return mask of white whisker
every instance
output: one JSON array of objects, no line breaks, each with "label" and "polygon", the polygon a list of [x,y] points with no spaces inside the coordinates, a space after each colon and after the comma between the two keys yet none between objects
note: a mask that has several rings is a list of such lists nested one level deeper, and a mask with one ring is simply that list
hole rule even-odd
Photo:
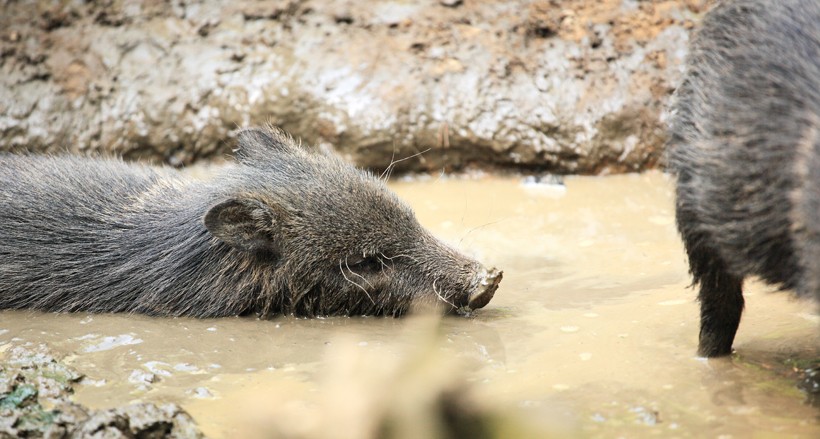
[{"label": "white whisker", "polygon": [[457,308],[454,304],[446,299],[440,294],[436,288],[436,283],[437,279],[434,279],[433,284],[433,290],[435,293],[439,298],[441,300],[448,304],[453,308]]},{"label": "white whisker", "polygon": [[371,288],[373,288],[373,285],[365,278],[351,269],[348,264],[347,257],[345,259],[345,265],[348,270],[352,274],[360,278]]},{"label": "white whisker", "polygon": [[339,263],[339,267],[342,274],[346,281],[355,285],[365,293],[365,294],[371,302],[375,305],[375,302],[367,291],[364,287],[348,278],[344,271],[342,267],[342,262],[340,259]]},{"label": "white whisker", "polygon": [[379,177],[379,179],[386,181],[389,179],[389,172],[394,164],[395,154],[396,150],[395,147],[395,143],[391,154],[391,159],[390,163]]},{"label": "white whisker", "polygon": [[501,222],[507,220],[507,218],[503,218],[496,221],[486,223],[482,225],[474,227],[467,231],[461,238],[458,242],[458,246],[460,247],[462,243],[471,233],[475,231],[491,225],[493,225]]},{"label": "white whisker", "polygon": [[404,158],[398,160],[394,160],[391,156],[391,162],[379,178],[384,180],[389,179],[390,175],[396,164],[422,155],[427,152],[431,150],[431,147],[425,150]]}]

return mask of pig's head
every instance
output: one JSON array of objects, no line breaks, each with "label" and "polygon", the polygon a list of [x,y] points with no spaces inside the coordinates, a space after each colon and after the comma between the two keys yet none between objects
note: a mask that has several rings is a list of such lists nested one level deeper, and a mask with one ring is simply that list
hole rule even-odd
[{"label": "pig's head", "polygon": [[214,237],[230,247],[237,258],[244,258],[256,268],[263,296],[268,296],[259,312],[281,312],[299,315],[401,315],[416,303],[432,304],[446,312],[465,312],[485,306],[492,297],[501,279],[501,272],[490,270],[435,238],[418,223],[411,209],[398,199],[379,178],[355,168],[333,154],[299,146],[286,134],[274,129],[247,129],[239,133],[236,155],[239,165],[222,200],[210,208],[204,219],[205,226]]}]

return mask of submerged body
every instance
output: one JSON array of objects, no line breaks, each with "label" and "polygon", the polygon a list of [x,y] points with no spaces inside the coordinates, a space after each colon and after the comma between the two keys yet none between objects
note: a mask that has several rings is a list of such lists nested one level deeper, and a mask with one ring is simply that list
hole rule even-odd
[{"label": "submerged body", "polygon": [[693,37],[685,79],[677,91],[668,148],[670,169],[677,175],[676,202],[678,228],[683,238],[695,283],[700,284],[701,325],[699,352],[706,356],[729,355],[743,308],[742,281],[753,274],[769,282],[820,299],[820,4],[815,0],[787,0],[783,1],[739,0],[721,3],[709,12]]},{"label": "submerged body", "polygon": [[252,129],[239,132],[238,164],[205,183],[188,179],[176,171],[103,159],[4,155],[0,157],[0,308],[27,308],[56,311],[131,312],[159,315],[210,317],[250,314],[339,315],[401,315],[415,302],[438,304],[446,310],[466,310],[484,307],[494,293],[502,276],[440,242],[419,225],[410,209],[399,200],[378,179],[347,164],[338,157],[297,146],[285,133],[268,129]]}]

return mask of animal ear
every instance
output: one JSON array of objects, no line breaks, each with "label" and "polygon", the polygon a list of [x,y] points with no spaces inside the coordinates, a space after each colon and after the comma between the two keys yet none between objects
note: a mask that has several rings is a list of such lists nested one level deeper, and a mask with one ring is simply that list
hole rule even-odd
[{"label": "animal ear", "polygon": [[278,153],[289,153],[294,151],[297,147],[292,137],[284,131],[278,128],[272,127],[261,128],[257,127],[240,129],[236,134],[237,138],[237,147],[234,151],[236,157],[240,162],[251,164],[258,160],[270,159],[274,155]]},{"label": "animal ear", "polygon": [[214,236],[223,242],[236,249],[247,252],[263,252],[276,253],[276,244],[274,236],[277,229],[276,225],[277,219],[274,210],[269,206],[259,201],[251,199],[229,199],[211,207],[205,215],[204,224],[207,230]]}]

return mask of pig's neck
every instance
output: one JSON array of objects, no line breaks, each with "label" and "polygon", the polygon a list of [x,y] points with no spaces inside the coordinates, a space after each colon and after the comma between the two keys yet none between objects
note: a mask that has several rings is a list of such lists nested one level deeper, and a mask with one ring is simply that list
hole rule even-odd
[{"label": "pig's neck", "polygon": [[213,237],[204,226],[203,217],[209,208],[221,200],[219,193],[206,186],[162,194],[163,202],[156,201],[150,209],[135,213],[125,222],[130,223],[119,250],[127,257],[118,267],[123,275],[114,280],[133,299],[128,311],[167,315],[185,315],[201,317],[215,317],[250,313],[261,307],[260,297],[272,297],[277,292],[265,290],[263,279],[271,277],[270,266],[255,263],[250,257],[230,248]]}]

